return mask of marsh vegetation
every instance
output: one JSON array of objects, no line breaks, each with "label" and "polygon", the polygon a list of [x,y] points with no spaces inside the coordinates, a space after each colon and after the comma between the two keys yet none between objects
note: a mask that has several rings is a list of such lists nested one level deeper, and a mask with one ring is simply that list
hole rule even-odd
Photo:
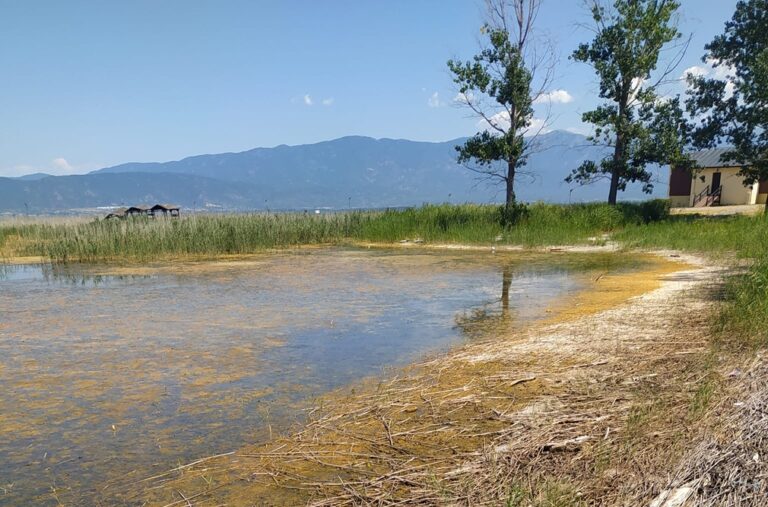
[{"label": "marsh vegetation", "polygon": [[650,201],[645,203],[623,205],[616,207],[600,204],[551,205],[533,204],[526,208],[515,225],[505,225],[504,207],[492,205],[427,205],[417,208],[381,211],[353,211],[316,215],[304,213],[270,213],[211,215],[194,215],[178,220],[157,220],[142,218],[44,223],[14,222],[0,223],[0,253],[5,256],[39,256],[57,263],[66,262],[152,261],[185,257],[214,258],[219,256],[248,254],[270,249],[312,245],[342,245],[362,242],[379,243],[394,243],[405,240],[420,240],[428,243],[491,244],[534,246],[583,243],[590,237],[612,232],[626,225],[644,223],[666,217],[667,210],[665,201]]}]

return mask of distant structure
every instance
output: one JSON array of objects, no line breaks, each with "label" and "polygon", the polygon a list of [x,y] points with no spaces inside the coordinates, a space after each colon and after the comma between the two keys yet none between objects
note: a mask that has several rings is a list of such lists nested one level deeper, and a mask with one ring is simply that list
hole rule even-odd
[{"label": "distant structure", "polygon": [[671,167],[669,197],[671,207],[704,207],[724,205],[744,205],[765,204],[768,194],[768,181],[762,181],[748,185],[744,184],[744,178],[738,174],[742,168],[731,163],[721,162],[721,156],[729,149],[712,149],[689,154],[697,169],[693,171],[685,167]]},{"label": "distant structure", "polygon": [[173,218],[178,218],[180,215],[180,207],[176,205],[170,204],[157,204],[149,209],[149,215],[154,217],[156,214],[161,213],[165,216],[169,215]]},{"label": "distant structure", "polygon": [[106,215],[105,219],[106,219],[121,218],[119,219],[125,218],[127,210],[127,208],[123,207],[113,211]]},{"label": "distant structure", "polygon": [[132,206],[127,208],[125,213],[126,217],[131,216],[138,216],[145,215],[149,216],[151,207],[144,205],[138,205],[136,206]]},{"label": "distant structure", "polygon": [[139,216],[145,216],[154,218],[160,214],[174,218],[180,217],[180,206],[169,204],[155,204],[154,206],[140,205],[133,206],[126,208],[120,208],[113,211],[106,215],[104,219],[124,219],[128,217]]}]

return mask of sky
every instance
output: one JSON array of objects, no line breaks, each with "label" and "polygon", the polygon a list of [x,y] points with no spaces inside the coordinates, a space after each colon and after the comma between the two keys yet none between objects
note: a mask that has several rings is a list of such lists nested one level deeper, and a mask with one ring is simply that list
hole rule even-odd
[{"label": "sky", "polygon": [[[454,100],[457,91],[445,64],[450,58],[469,59],[478,51],[483,14],[480,0],[133,0],[129,2],[114,0],[0,0],[0,176],[16,176],[30,173],[75,174],[122,163],[175,160],[196,154],[245,151],[251,148],[311,143],[351,135],[443,142],[478,131],[478,121]],[[581,0],[544,0],[537,23],[538,36],[552,42],[557,50],[558,63],[549,101],[536,106],[536,120],[550,116],[548,128],[587,132],[580,115],[596,105],[597,83],[591,67],[567,59],[575,47],[591,38],[584,24],[590,20]],[[690,46],[674,77],[681,77],[686,69],[699,73],[713,72],[701,62],[705,44],[722,31],[724,22],[732,16],[737,0],[681,0],[679,26],[684,35],[693,34]],[[671,83],[665,93],[682,92],[683,83]]]}]

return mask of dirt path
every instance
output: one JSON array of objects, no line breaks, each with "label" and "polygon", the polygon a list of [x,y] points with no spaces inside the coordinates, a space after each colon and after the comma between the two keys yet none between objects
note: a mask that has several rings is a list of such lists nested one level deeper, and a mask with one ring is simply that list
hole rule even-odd
[{"label": "dirt path", "polygon": [[585,293],[557,312],[551,321],[517,334],[473,343],[413,368],[385,384],[358,386],[357,391],[332,394],[311,415],[303,430],[268,444],[201,461],[131,485],[108,484],[106,489],[128,501],[146,500],[152,505],[409,505],[649,504],[667,486],[674,464],[684,456],[711,395],[707,325],[720,294],[722,270],[693,257],[660,252],[667,261],[639,274],[597,277],[595,290]]}]

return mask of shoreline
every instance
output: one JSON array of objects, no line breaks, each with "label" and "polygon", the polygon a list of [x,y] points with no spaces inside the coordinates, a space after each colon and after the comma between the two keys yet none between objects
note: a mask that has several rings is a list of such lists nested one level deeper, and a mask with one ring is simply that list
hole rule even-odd
[{"label": "shoreline", "polygon": [[[298,502],[317,505],[344,504],[388,498],[411,501],[456,503],[464,496],[480,503],[503,501],[502,484],[489,488],[488,475],[498,474],[498,462],[509,462],[507,486],[514,485],[513,476],[523,472],[540,477],[544,490],[553,478],[544,476],[562,457],[587,453],[594,459],[596,447],[624,440],[627,413],[637,409],[626,392],[617,398],[614,393],[656,383],[662,375],[650,366],[661,360],[660,352],[669,350],[668,360],[678,365],[703,360],[706,323],[702,316],[715,303],[690,296],[724,273],[723,268],[708,267],[702,258],[670,252],[655,252],[660,265],[631,275],[608,275],[595,285],[613,283],[606,291],[587,290],[566,315],[554,318],[510,336],[470,343],[406,369],[402,376],[375,386],[354,386],[349,394],[341,391],[323,398],[323,407],[310,412],[307,424],[298,432],[261,446],[247,447],[226,456],[205,459],[157,477],[142,486],[155,492],[148,499],[152,505],[184,505],[185,498],[239,505],[259,499],[280,505]],[[573,494],[585,499],[618,484],[604,478],[574,484]],[[587,418],[579,400],[590,397],[593,404],[604,404],[608,393],[596,394],[606,388],[614,398],[602,413]],[[673,397],[681,395],[675,370],[665,368],[664,392]],[[625,385],[600,387],[604,381],[622,375],[634,380]],[[532,487],[519,493],[531,500],[543,490]],[[658,467],[649,466],[645,472],[659,481]],[[570,477],[569,470],[560,470],[554,477]],[[563,428],[557,418],[574,421]],[[548,465],[533,466],[542,458]],[[462,484],[474,484],[469,493]],[[446,496],[437,502],[436,491]],[[679,336],[666,336],[673,329]],[[632,325],[632,317],[643,321]]]},{"label": "shoreline", "polygon": [[138,268],[140,270],[146,269],[150,264],[158,266],[180,264],[244,262],[256,260],[266,255],[337,248],[397,250],[452,251],[503,253],[612,253],[621,252],[623,248],[619,243],[607,241],[602,244],[577,244],[534,246],[487,244],[439,243],[427,243],[407,241],[388,243],[362,242],[350,242],[315,244],[300,244],[288,247],[272,248],[241,254],[225,254],[203,255],[199,254],[179,256],[162,256],[155,259],[137,259],[131,258],[96,261],[83,261],[76,259],[64,262],[56,261],[43,256],[0,256],[0,266],[5,265],[12,266],[30,264],[39,264],[114,267],[120,269]]}]

